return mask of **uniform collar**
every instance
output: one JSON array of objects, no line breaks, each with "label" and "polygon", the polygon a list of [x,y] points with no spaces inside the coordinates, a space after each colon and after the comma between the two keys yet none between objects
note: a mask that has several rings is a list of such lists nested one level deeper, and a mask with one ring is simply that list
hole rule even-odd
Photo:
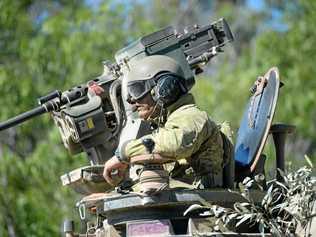
[{"label": "uniform collar", "polygon": [[194,98],[192,94],[189,93],[182,96],[175,102],[169,106],[167,108],[167,117],[169,117],[171,113],[172,113],[179,108],[184,105],[195,104],[195,102]]}]

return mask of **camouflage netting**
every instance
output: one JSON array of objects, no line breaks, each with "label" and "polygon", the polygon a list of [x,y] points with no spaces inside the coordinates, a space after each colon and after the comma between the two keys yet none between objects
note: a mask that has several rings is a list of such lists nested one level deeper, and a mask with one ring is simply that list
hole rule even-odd
[{"label": "camouflage netting", "polygon": [[299,236],[310,236],[313,230],[312,222],[316,215],[315,211],[316,191],[316,179],[312,175],[312,169],[304,167],[296,171],[285,174],[281,172],[284,182],[280,182],[276,180],[272,180],[267,183],[267,191],[261,203],[255,203],[250,194],[250,190],[254,188],[265,189],[261,185],[254,180],[247,178],[239,185],[241,195],[245,198],[245,202],[235,204],[233,209],[224,208],[214,205],[210,206],[208,210],[202,214],[216,217],[215,230],[222,230],[224,225],[230,228],[229,229],[237,232],[242,231],[243,226],[258,227],[261,233],[271,232],[275,236],[293,236],[295,232]]}]

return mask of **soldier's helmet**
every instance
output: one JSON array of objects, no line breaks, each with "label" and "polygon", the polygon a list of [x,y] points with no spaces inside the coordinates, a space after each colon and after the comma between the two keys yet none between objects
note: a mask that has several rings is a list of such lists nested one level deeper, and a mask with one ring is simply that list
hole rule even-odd
[{"label": "soldier's helmet", "polygon": [[173,103],[183,94],[187,93],[187,89],[185,86],[184,73],[181,67],[175,60],[170,57],[162,55],[154,55],[145,57],[130,64],[130,70],[127,77],[127,87],[130,101],[136,101],[141,99],[150,92],[152,96],[153,100],[165,107]]}]

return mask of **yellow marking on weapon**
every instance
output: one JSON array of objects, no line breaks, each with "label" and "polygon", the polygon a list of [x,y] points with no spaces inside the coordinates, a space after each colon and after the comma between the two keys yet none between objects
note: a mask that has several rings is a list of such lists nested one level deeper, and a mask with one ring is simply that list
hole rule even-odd
[{"label": "yellow marking on weapon", "polygon": [[87,121],[87,125],[89,129],[95,128],[94,127],[93,119],[91,118],[89,118],[85,121]]}]

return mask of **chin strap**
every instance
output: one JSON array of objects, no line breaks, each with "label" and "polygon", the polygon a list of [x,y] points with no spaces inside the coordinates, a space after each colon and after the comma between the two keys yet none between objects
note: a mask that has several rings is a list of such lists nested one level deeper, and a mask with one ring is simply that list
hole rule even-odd
[{"label": "chin strap", "polygon": [[160,107],[160,110],[157,121],[158,128],[159,130],[159,125],[162,124],[163,120],[163,113],[164,109],[162,104],[158,102],[156,102],[154,106],[154,108],[150,115],[149,116],[147,120],[155,120],[155,118],[152,118],[153,114],[157,111],[155,110]]},{"label": "chin strap", "polygon": [[[153,110],[153,111],[148,118],[149,121],[151,119],[157,122],[157,131],[159,131],[159,128],[162,123],[163,125],[164,119],[164,109],[163,105],[159,104],[161,103],[156,102],[155,106]],[[159,115],[155,118],[151,118],[152,114],[153,115],[157,108],[160,108]]]},{"label": "chin strap", "polygon": [[162,104],[160,107],[160,111],[158,119],[158,131],[159,129],[160,124],[162,124],[163,120],[162,122],[163,118],[163,111],[164,109]]}]

